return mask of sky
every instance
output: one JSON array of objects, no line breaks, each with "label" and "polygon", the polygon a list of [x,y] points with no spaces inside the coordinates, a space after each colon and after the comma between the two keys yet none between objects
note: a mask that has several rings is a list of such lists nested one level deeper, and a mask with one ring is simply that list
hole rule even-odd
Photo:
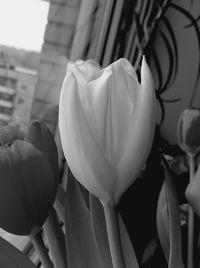
[{"label": "sky", "polygon": [[48,15],[49,3],[45,1],[39,0],[0,0],[0,45],[5,45],[28,50],[36,51],[40,51],[42,46],[44,33]]}]

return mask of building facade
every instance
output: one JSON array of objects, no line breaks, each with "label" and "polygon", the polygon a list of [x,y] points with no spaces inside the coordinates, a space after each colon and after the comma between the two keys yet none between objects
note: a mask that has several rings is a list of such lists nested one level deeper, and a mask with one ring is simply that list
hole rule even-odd
[{"label": "building facade", "polygon": [[33,70],[30,70],[15,66],[6,64],[7,65],[0,65],[0,127],[10,124],[19,126],[20,130],[26,131],[29,125],[31,108],[34,96],[35,85],[37,80],[37,72]]}]

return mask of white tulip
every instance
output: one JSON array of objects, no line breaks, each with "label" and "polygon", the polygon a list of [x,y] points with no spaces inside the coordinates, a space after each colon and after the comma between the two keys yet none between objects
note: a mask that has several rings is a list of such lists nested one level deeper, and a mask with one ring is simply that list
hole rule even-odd
[{"label": "white tulip", "polygon": [[155,124],[155,94],[153,81],[150,70],[144,58],[143,58],[141,70],[141,85],[138,81],[136,73],[129,61],[123,58],[102,69],[93,61],[80,61],[73,63],[69,61],[66,74],[61,91],[59,107],[59,126],[63,150],[68,164],[73,174],[80,183],[105,204],[117,204],[122,193],[133,183],[141,169],[144,165],[151,148],[154,134]]}]

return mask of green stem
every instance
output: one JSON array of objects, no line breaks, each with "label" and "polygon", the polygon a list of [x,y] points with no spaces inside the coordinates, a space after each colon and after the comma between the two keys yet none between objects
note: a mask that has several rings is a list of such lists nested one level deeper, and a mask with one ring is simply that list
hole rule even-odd
[{"label": "green stem", "polygon": [[67,261],[66,248],[64,234],[59,223],[57,216],[54,209],[53,208],[50,212],[48,217],[44,225],[44,231],[47,238],[49,250],[55,267],[64,268],[68,267],[67,266]]},{"label": "green stem", "polygon": [[[193,268],[193,259],[194,257],[193,252],[194,234],[194,212],[191,206],[189,206],[188,217],[188,239],[187,256],[187,268]],[[191,181],[194,175],[195,168],[194,157],[193,155],[189,155],[189,167],[190,175],[189,179],[191,183]]]},{"label": "green stem", "polygon": [[125,261],[123,255],[121,240],[120,236],[119,225],[116,208],[115,206],[111,206],[103,205],[106,222],[108,236],[109,244],[111,255],[113,266],[113,268],[125,268]]},{"label": "green stem", "polygon": [[40,233],[35,234],[37,235],[30,236],[31,242],[32,240],[33,245],[37,252],[40,260],[41,260],[42,264],[43,267],[46,268],[53,268],[53,265],[48,254],[47,249],[42,238]]}]

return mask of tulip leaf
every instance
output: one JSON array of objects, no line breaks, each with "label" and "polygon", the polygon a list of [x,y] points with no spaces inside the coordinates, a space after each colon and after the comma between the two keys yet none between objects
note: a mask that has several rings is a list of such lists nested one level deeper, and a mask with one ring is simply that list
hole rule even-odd
[{"label": "tulip leaf", "polygon": [[157,209],[157,229],[160,242],[165,256],[167,263],[169,260],[170,243],[169,236],[169,219],[167,202],[165,188],[165,182],[164,182],[161,189],[158,200]]},{"label": "tulip leaf", "polygon": [[48,247],[51,256],[55,267],[63,268],[67,268],[67,261],[66,250],[65,239],[64,234],[56,213],[54,209],[53,208],[50,212],[48,217],[44,225],[44,232],[47,239]]},{"label": "tulip leaf", "polygon": [[5,240],[4,239],[0,237],[0,267],[5,268],[36,268],[36,266],[20,251]]},{"label": "tulip leaf", "polygon": [[154,239],[150,241],[147,245],[143,253],[141,260],[141,264],[143,265],[147,265],[148,264],[149,266],[149,262],[150,264],[152,259],[153,259],[156,252],[157,247],[157,243],[156,239]]},{"label": "tulip leaf", "polygon": [[90,194],[88,190],[83,186],[80,184],[79,185],[82,195],[83,199],[85,202],[85,204],[90,211]]},{"label": "tulip leaf", "polygon": [[127,231],[122,219],[120,215],[119,216],[119,223],[120,231],[122,242],[123,252],[125,260],[126,266],[126,268],[139,268],[139,267],[136,255],[130,239]]},{"label": "tulip leaf", "polygon": [[[92,195],[91,195],[90,199],[90,203],[92,222],[96,239],[98,247],[102,260],[104,266],[102,267],[108,268],[112,267],[111,255],[110,254],[108,239],[107,234],[105,218],[103,208],[100,202],[97,198]],[[127,232],[126,228],[120,215],[118,214],[120,233],[122,241],[122,244],[124,256],[126,264],[126,268],[137,268],[139,267],[131,241]]]},{"label": "tulip leaf", "polygon": [[75,179],[69,169],[67,189],[65,204],[65,223],[66,237],[66,241],[68,264],[68,268],[80,268],[84,267],[91,268],[101,268],[103,267],[102,263],[97,246],[92,227],[91,221],[90,212],[86,204],[80,188],[78,183]]},{"label": "tulip leaf", "polygon": [[[163,228],[160,228],[159,233],[162,234],[158,237],[162,240],[160,244],[165,246],[165,251],[166,257],[169,256],[168,267],[169,268],[183,268],[184,266],[182,258],[182,240],[181,231],[180,216],[179,205],[177,195],[171,176],[171,172],[168,164],[164,157],[162,157],[163,162],[164,166],[165,176],[165,188],[166,198],[168,213],[168,220],[165,222],[168,222],[169,226],[169,233],[167,237],[167,234],[168,226],[163,224]],[[170,249],[168,254],[167,250],[168,252],[168,238],[169,239]],[[160,191],[164,191],[163,189]]]}]

